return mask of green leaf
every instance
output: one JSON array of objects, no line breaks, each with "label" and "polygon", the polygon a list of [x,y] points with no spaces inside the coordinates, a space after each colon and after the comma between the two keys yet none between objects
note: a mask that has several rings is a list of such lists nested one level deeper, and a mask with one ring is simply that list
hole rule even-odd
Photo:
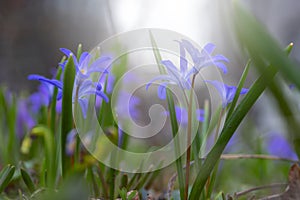
[{"label": "green leaf", "polygon": [[61,151],[62,171],[62,175],[65,176],[67,171],[70,166],[70,159],[66,156],[65,152],[67,135],[72,130],[73,126],[72,102],[73,89],[74,85],[75,74],[76,72],[74,63],[73,58],[73,56],[70,56],[64,70],[63,87],[62,108],[62,116],[61,137]]},{"label": "green leaf", "polygon": [[21,168],[20,170],[22,178],[24,182],[28,189],[29,189],[30,193],[33,193],[35,190],[35,186],[30,176],[26,171],[25,169]]},{"label": "green leaf", "polygon": [[0,173],[0,195],[3,191],[11,181],[13,177],[15,170],[15,166],[9,165],[7,165]]}]

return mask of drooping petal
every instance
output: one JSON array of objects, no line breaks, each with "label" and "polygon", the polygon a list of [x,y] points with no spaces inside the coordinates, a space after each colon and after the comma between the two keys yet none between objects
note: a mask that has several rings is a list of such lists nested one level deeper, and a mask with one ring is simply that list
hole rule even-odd
[{"label": "drooping petal", "polygon": [[168,75],[160,75],[150,80],[146,85],[146,90],[148,90],[149,86],[155,82],[155,81],[160,80],[165,81],[169,81],[173,83],[176,83],[176,80]]},{"label": "drooping petal", "polygon": [[227,72],[227,68],[225,64],[221,62],[215,62],[214,64],[223,71],[224,74],[228,73]]},{"label": "drooping petal", "polygon": [[[213,85],[219,92],[222,98],[222,105],[224,109],[229,103],[231,103],[233,101],[237,88],[236,86],[230,86],[225,84],[218,81],[215,81],[208,80],[204,81],[207,82]],[[242,95],[248,92],[248,89],[246,88],[242,88],[240,95]]]},{"label": "drooping petal", "polygon": [[240,93],[240,95],[246,94],[249,90],[250,89],[244,88],[243,87]]},{"label": "drooping petal", "polygon": [[206,52],[204,53],[210,54],[214,51],[215,47],[215,45],[211,43],[209,43],[205,45],[202,51],[202,53]]},{"label": "drooping petal", "polygon": [[55,79],[49,79],[44,77],[40,75],[33,74],[28,76],[28,80],[36,80],[46,83],[53,85],[59,88],[60,89],[64,88],[63,87],[63,86],[62,82]]},{"label": "drooping petal", "polygon": [[103,56],[99,58],[94,62],[92,63],[88,70],[88,72],[89,74],[93,72],[97,72],[108,73],[108,69],[107,71],[108,66],[104,65],[106,64],[104,63],[108,61],[112,59],[111,58],[107,56]]},{"label": "drooping petal", "polygon": [[[74,64],[76,68],[76,71],[80,70],[78,68],[78,62],[76,57],[74,53],[70,50],[66,48],[60,48],[60,51],[64,53],[69,59],[70,56],[74,56],[73,57]],[[66,62],[67,64],[67,61]]]},{"label": "drooping petal", "polygon": [[70,50],[66,48],[60,48],[60,51],[66,55],[68,57],[72,54],[74,53]]},{"label": "drooping petal", "polygon": [[100,91],[97,90],[96,93],[97,96],[100,96],[107,104],[109,102],[109,98],[108,97],[104,92]]},{"label": "drooping petal", "polygon": [[166,99],[166,85],[168,84],[165,83],[163,83],[159,85],[157,90],[158,96],[159,98],[163,100]]},{"label": "drooping petal", "polygon": [[213,56],[213,60],[216,61],[220,61],[227,62],[228,64],[229,60],[229,59],[222,55],[218,54],[218,55]]},{"label": "drooping petal", "polygon": [[238,87],[232,86],[228,86],[224,85],[224,86],[226,90],[226,104],[231,103],[233,101],[237,88]]}]

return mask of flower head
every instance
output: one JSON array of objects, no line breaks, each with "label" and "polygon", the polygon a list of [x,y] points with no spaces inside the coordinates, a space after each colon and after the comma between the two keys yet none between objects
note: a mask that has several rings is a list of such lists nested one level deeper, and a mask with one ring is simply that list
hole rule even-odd
[{"label": "flower head", "polygon": [[[106,62],[108,62],[111,58],[107,56],[102,56],[92,62],[92,58],[91,54],[87,52],[83,52],[78,60],[78,57],[77,59],[74,53],[70,50],[65,48],[60,48],[60,49],[68,58],[71,56],[73,56],[74,63],[76,68],[76,75],[78,78],[82,78],[84,79],[89,77],[91,73],[98,72],[102,72],[107,73],[107,69]],[[67,61],[63,61],[65,62],[59,64],[62,68],[63,70],[65,66],[67,62]]]},{"label": "flower head", "polygon": [[[86,114],[88,106],[88,96],[92,94],[94,94],[101,97],[107,102],[109,101],[108,97],[106,95],[102,90],[102,86],[98,83],[93,82],[89,79],[85,79],[79,83],[81,84],[79,85],[75,85],[75,87],[78,91],[75,93],[73,93],[73,103],[74,103],[76,99],[77,99],[81,107],[84,117],[86,117]],[[31,75],[27,77],[30,80],[38,80],[46,84],[49,84],[57,87],[59,91],[58,90],[57,100],[60,100],[62,97],[63,84],[62,81],[57,80],[53,79],[49,79],[39,75]]]},{"label": "flower head", "polygon": [[[223,62],[228,62],[228,59],[222,55],[217,55],[213,56],[211,55],[216,45],[211,44],[207,44],[201,52],[188,41],[183,39],[179,41],[180,51],[180,70],[169,60],[164,60],[160,62],[165,66],[167,70],[167,74],[158,76],[153,79],[145,86],[147,90],[151,84],[155,81],[162,81],[158,87],[158,96],[161,100],[166,98],[166,88],[168,84],[172,84],[178,86],[183,90],[187,89],[188,91],[191,87],[191,75],[196,74],[203,68],[212,65],[219,67],[225,74],[227,72],[227,68]],[[193,60],[194,66],[190,69],[188,69],[188,63],[186,57],[186,52],[188,52]]]},{"label": "flower head", "polygon": [[229,60],[224,56],[219,54],[214,56],[211,55],[215,48],[215,45],[211,43],[206,44],[202,50],[200,51],[195,47],[194,47],[192,43],[187,40],[183,39],[179,42],[181,51],[187,51],[190,55],[193,61],[194,67],[193,65],[194,70],[198,73],[202,68],[209,66],[216,66],[221,69],[223,73],[227,73],[227,68],[224,62],[229,62]]},{"label": "flower head", "polygon": [[[233,101],[237,88],[236,86],[230,86],[225,84],[218,81],[216,81],[206,80],[205,82],[212,84],[218,91],[222,99],[222,107],[224,108],[230,103]],[[244,88],[241,89],[240,95],[246,94],[248,91],[248,89]]]}]

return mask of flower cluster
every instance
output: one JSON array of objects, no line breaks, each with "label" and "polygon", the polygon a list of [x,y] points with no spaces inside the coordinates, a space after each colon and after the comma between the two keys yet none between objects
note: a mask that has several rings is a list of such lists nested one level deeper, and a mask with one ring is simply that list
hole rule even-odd
[{"label": "flower cluster", "polygon": [[[103,88],[100,82],[93,82],[89,76],[93,73],[99,72],[105,74],[109,74],[106,65],[110,58],[111,57],[102,56],[98,58],[92,63],[92,55],[87,52],[83,52],[78,59],[70,50],[65,48],[60,49],[69,59],[72,57],[76,69],[76,73],[74,87],[78,91],[75,93],[73,93],[73,101],[78,100],[82,110],[83,116],[86,117],[87,110],[88,106],[88,95],[94,94],[102,98],[106,102],[110,101],[106,94],[102,90]],[[56,86],[58,89],[57,101],[58,100],[62,99],[63,81],[54,79],[49,79],[43,76],[33,74],[28,76],[28,80],[37,80],[42,82],[48,85]],[[65,62],[59,63],[59,66],[64,70],[67,61],[63,61]]]},{"label": "flower cluster", "polygon": [[[158,96],[161,100],[166,98],[166,88],[168,84],[178,85],[182,90],[191,90],[191,76],[195,76],[199,73],[201,69],[211,66],[217,66],[225,75],[227,72],[227,66],[223,63],[227,63],[230,61],[224,56],[219,54],[217,55],[212,55],[215,48],[215,45],[211,43],[206,44],[202,50],[200,51],[190,42],[184,39],[180,41],[176,41],[179,43],[180,51],[180,70],[169,60],[164,60],[160,62],[166,67],[167,74],[160,75],[151,80],[146,86],[147,91],[149,86],[156,81],[161,81],[158,87]],[[220,94],[222,99],[222,107],[225,108],[228,104],[232,102],[236,92],[237,88],[236,86],[230,86],[220,82],[212,80],[206,80],[205,82],[212,84],[216,88]],[[192,59],[192,68],[188,70],[188,62],[186,57],[186,53],[188,53]],[[247,93],[248,89],[242,88],[240,95]]]}]

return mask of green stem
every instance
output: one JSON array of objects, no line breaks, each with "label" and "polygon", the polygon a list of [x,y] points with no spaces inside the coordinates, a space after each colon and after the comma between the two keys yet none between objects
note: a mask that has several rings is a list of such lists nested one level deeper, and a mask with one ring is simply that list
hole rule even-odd
[{"label": "green stem", "polygon": [[190,95],[190,100],[188,106],[188,119],[187,136],[187,152],[186,163],[186,167],[185,192],[184,199],[187,200],[188,198],[188,191],[189,181],[190,167],[190,163],[191,145],[191,134],[192,120],[192,116],[193,92],[195,80],[196,75],[194,74],[192,78],[191,90]]},{"label": "green stem", "polygon": [[[51,101],[51,105],[50,110],[51,114],[49,115],[51,116],[50,119],[50,129],[53,135],[54,133],[55,135],[56,119],[56,104],[58,91],[57,87],[54,87],[53,94]],[[56,74],[56,79],[59,80],[62,72],[62,69],[60,68],[58,68],[57,75]],[[65,60],[63,57],[62,62]]]}]

